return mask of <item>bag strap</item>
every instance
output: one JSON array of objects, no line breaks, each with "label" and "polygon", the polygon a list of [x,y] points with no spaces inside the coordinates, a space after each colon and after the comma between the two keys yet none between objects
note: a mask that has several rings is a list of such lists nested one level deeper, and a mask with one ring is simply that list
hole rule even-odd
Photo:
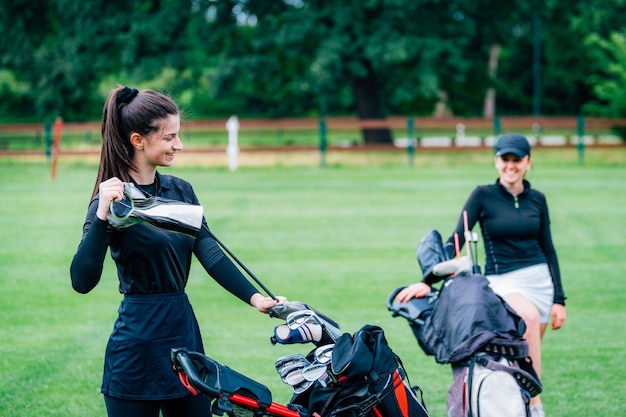
[{"label": "bag strap", "polygon": [[494,337],[486,344],[481,349],[481,351],[492,354],[504,356],[510,359],[516,359],[525,358],[529,356],[528,342],[525,340],[513,340]]},{"label": "bag strap", "polygon": [[481,356],[475,358],[476,362],[488,369],[495,371],[502,371],[511,374],[515,379],[520,387],[527,391],[531,397],[538,395],[543,391],[543,387],[540,381],[528,372],[525,371],[517,366],[508,366]]},{"label": "bag strap", "polygon": [[402,380],[406,379],[407,384],[416,396],[416,398],[419,393],[419,400],[426,410],[427,408],[423,396],[423,391],[420,386],[416,385],[411,385],[410,380],[402,361],[400,357],[394,352],[394,356],[398,364],[398,368],[397,371],[400,378]]},{"label": "bag strap", "polygon": [[473,377],[473,373],[475,365],[477,361],[477,357],[475,354],[470,361],[468,365],[467,379],[466,386],[466,405],[467,417],[473,417],[472,408],[472,395]]}]

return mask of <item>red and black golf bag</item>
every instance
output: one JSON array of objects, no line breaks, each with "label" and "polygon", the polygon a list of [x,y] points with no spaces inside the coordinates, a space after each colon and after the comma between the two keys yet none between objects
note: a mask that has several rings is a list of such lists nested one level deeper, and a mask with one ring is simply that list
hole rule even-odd
[{"label": "red and black golf bag", "polygon": [[[353,335],[346,333],[340,336],[333,349],[330,370],[334,384],[315,384],[307,399],[309,413],[316,413],[322,416],[345,417],[356,416],[395,417],[429,417],[423,401],[421,388],[409,384],[408,377],[400,359],[387,344],[383,329],[377,326],[366,325]],[[302,402],[297,397],[294,401]]]},{"label": "red and black golf bag", "polygon": [[273,402],[270,390],[263,385],[221,364],[201,353],[191,352],[184,348],[172,349],[171,360],[174,371],[178,373],[182,383],[194,394],[202,394],[211,401],[213,414],[235,417],[259,416],[308,417],[315,414],[326,417],[429,417],[418,387],[411,387],[401,361],[388,345],[381,327],[366,325],[353,335],[346,333],[341,335],[337,324],[317,311],[301,303],[291,302],[286,306],[279,306],[269,315],[286,320],[286,324],[277,327],[271,342],[285,344],[310,342],[316,346],[306,357],[296,354],[283,356],[276,361],[277,371],[285,383],[292,386],[294,394],[290,402],[284,405]]}]

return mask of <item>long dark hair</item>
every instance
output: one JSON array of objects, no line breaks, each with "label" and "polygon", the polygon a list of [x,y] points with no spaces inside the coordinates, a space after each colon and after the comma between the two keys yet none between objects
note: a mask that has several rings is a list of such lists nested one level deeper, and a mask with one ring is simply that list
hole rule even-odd
[{"label": "long dark hair", "polygon": [[158,121],[179,113],[179,108],[170,97],[158,92],[150,90],[139,91],[132,88],[119,86],[109,93],[103,108],[102,131],[102,147],[99,168],[95,185],[92,194],[92,200],[98,192],[100,183],[113,177],[117,177],[124,182],[131,182],[130,170],[134,169],[133,159],[135,150],[130,141],[131,133],[137,133],[146,136],[158,129]]}]

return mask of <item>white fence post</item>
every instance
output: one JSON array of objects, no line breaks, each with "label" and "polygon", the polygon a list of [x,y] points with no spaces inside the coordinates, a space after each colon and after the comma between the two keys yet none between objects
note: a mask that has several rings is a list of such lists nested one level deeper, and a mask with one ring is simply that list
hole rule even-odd
[{"label": "white fence post", "polygon": [[239,124],[238,119],[236,115],[232,115],[228,120],[226,124],[226,128],[228,131],[228,145],[226,151],[229,158],[229,167],[231,171],[235,171],[237,169],[239,149],[238,144],[238,134]]}]

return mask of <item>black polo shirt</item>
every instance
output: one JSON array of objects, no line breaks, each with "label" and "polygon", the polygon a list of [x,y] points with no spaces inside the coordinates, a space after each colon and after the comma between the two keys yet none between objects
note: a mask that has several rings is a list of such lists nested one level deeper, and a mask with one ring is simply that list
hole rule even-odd
[{"label": "black polo shirt", "polygon": [[[531,188],[530,182],[524,181],[524,190],[519,196],[513,196],[498,180],[494,184],[478,186],[472,191],[463,208],[467,213],[469,230],[478,222],[480,226],[486,255],[485,275],[495,275],[542,263],[548,264],[555,290],[554,302],[565,305],[565,297],[561,282],[557,256],[551,236],[549,212],[544,194]],[[454,233],[458,234],[461,247],[465,244],[463,215],[461,215],[454,231],[448,240],[448,244],[454,242]]]}]

